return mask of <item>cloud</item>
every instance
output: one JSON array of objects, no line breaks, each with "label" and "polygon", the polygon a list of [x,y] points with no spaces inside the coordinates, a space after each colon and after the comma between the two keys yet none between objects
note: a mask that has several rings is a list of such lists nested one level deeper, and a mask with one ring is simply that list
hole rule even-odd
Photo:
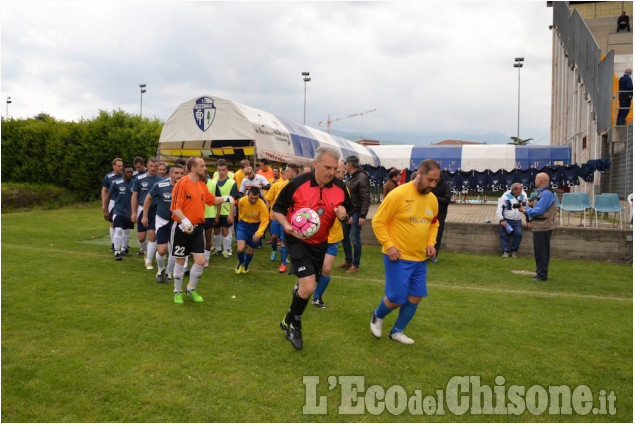
[{"label": "cloud", "polygon": [[121,109],[137,114],[140,97],[138,83],[147,83],[143,115],[167,119],[181,102],[207,93],[253,106],[300,123],[303,117],[304,85],[300,72],[309,70],[312,79],[307,85],[307,124],[315,127],[330,115],[345,115],[376,108],[376,113],[337,122],[337,129],[353,131],[456,132],[516,134],[517,70],[513,68],[513,58],[524,55],[526,65],[521,71],[521,136],[538,137],[549,130],[551,62],[551,9],[540,2],[94,2],[4,2],[0,7],[2,30],[2,95],[14,97],[10,115],[25,117],[44,111],[60,119],[73,120],[96,115],[100,109]]}]

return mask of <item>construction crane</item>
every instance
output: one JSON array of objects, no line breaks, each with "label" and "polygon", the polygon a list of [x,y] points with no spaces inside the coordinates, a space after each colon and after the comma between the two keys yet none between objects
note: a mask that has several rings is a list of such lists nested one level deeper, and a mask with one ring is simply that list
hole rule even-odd
[{"label": "construction crane", "polygon": [[319,122],[318,125],[321,126],[325,123],[326,123],[326,131],[330,134],[331,123],[334,122],[345,119],[353,117],[362,115],[376,111],[376,109],[370,109],[372,110],[365,111],[363,112],[350,114],[345,116],[337,117],[331,119],[331,115],[329,113],[327,120],[325,121]]}]

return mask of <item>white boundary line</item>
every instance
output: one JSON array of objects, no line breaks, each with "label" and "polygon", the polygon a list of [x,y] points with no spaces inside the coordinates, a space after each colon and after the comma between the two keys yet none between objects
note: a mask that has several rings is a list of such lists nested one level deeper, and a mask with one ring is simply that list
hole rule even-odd
[{"label": "white boundary line", "polygon": [[[519,290],[495,288],[488,288],[458,285],[452,285],[432,283],[428,283],[427,286],[448,289],[453,289],[469,291],[477,291],[504,294],[524,295],[550,297],[576,298],[600,300],[610,301],[633,302],[633,298],[629,298],[595,295],[590,295],[571,293]],[[38,247],[10,244],[2,244],[2,247],[21,249],[44,251],[59,254],[69,254],[95,257],[104,259],[108,257],[98,253],[84,252],[44,247]],[[383,279],[361,278],[342,276],[338,276],[338,279],[369,282],[384,282]],[[262,270],[258,273],[264,273],[280,275],[285,275],[273,270]],[[215,268],[231,271],[233,267],[216,266]]]}]

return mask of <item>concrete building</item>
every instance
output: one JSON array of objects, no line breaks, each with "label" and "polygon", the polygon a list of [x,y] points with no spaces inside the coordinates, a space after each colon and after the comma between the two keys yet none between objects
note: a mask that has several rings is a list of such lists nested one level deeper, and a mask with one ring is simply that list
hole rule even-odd
[{"label": "concrete building", "polygon": [[582,182],[571,190],[587,192],[592,200],[597,193],[616,192],[624,200],[632,191],[632,172],[633,168],[632,153],[632,108],[625,125],[616,126],[618,81],[626,68],[632,68],[632,32],[616,32],[618,16],[624,11],[632,18],[633,3],[617,1],[600,2],[574,1],[570,2],[547,2],[553,9],[553,61],[552,84],[551,145],[569,145],[572,149],[572,162],[580,164],[594,159],[611,158],[611,167],[605,175],[596,171],[593,183]]}]

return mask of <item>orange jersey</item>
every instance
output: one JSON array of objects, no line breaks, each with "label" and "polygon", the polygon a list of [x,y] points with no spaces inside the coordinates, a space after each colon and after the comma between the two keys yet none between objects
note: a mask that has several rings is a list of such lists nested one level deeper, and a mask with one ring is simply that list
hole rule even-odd
[{"label": "orange jersey", "polygon": [[268,181],[271,179],[273,179],[273,170],[270,166],[266,172],[259,169],[257,172],[257,174],[263,175],[266,179]]},{"label": "orange jersey", "polygon": [[[192,224],[200,224],[204,222],[205,208],[205,204],[209,205],[213,205],[215,201],[215,197],[208,189],[207,185],[200,180],[195,183],[186,175],[177,182],[172,191],[172,196],[171,211],[180,209],[186,217],[190,220]],[[180,223],[180,221],[173,213],[172,218],[173,220]]]}]

